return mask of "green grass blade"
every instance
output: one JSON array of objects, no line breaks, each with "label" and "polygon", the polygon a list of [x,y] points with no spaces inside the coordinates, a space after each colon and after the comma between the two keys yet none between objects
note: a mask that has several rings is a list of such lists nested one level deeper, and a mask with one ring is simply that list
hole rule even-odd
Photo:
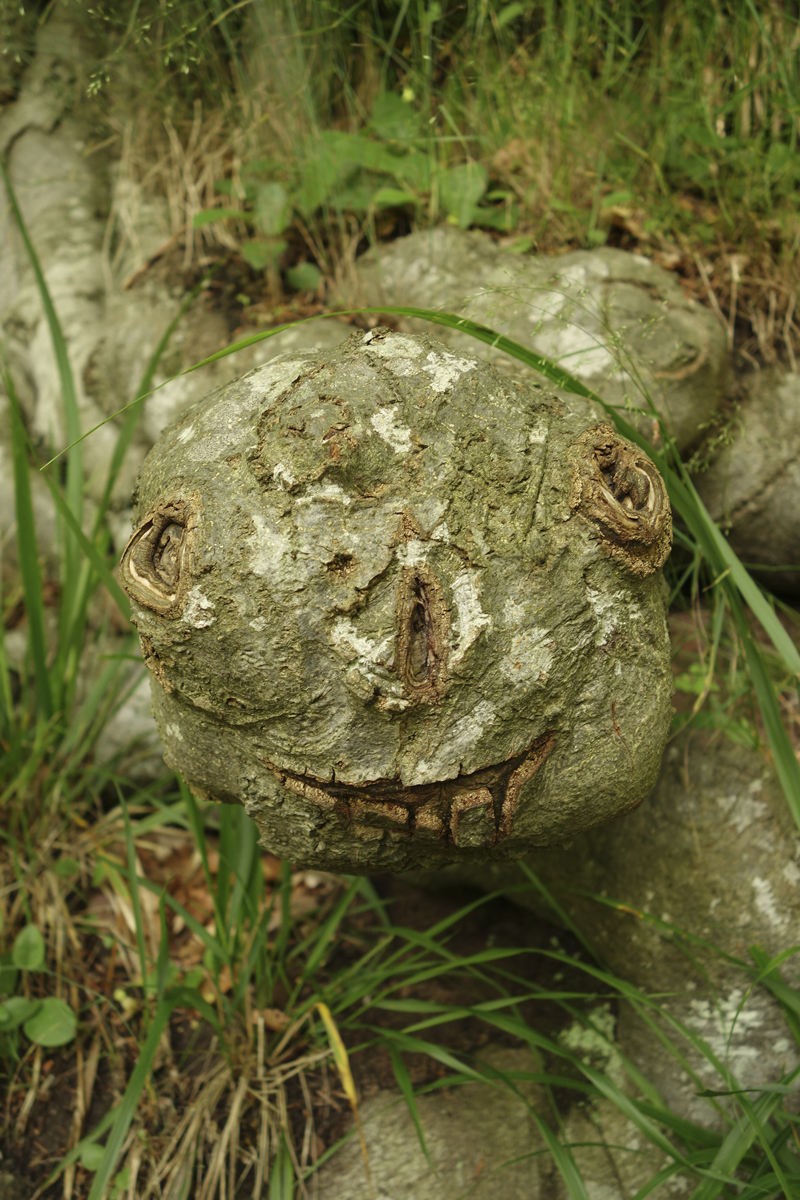
[{"label": "green grass blade", "polygon": [[388,1045],[389,1052],[396,1082],[403,1098],[415,1128],[421,1149],[432,1170],[435,1170],[425,1139],[411,1079],[407,1069],[397,1048],[393,1045]]},{"label": "green grass blade", "polygon": [[213,905],[215,925],[217,936],[227,948],[223,915],[219,905],[217,891],[209,865],[205,832],[201,815],[195,797],[183,780],[179,778],[180,793],[188,816],[196,847],[200,856],[205,882]]},{"label": "green grass blade", "polygon": [[[41,469],[41,473],[57,508],[69,528],[77,546],[104,585],[126,621],[130,621],[130,605],[127,597],[117,581],[108,563],[103,557],[95,544],[86,536],[75,516],[48,472]],[[74,613],[73,631],[81,625],[81,613]],[[80,589],[88,602],[88,589]]]},{"label": "green grass blade", "polygon": [[43,595],[29,473],[27,433],[24,426],[18,398],[4,353],[0,350],[0,370],[4,387],[9,400],[11,424],[11,441],[17,532],[18,557],[28,623],[28,640],[33,662],[38,712],[41,718],[48,721],[53,715],[54,705],[48,668]]},{"label": "green grass blade", "polygon": [[570,1200],[591,1200],[585,1183],[579,1171],[569,1148],[559,1140],[557,1136],[535,1110],[531,1109],[530,1113],[547,1145],[553,1160],[562,1178]]},{"label": "green grass blade", "polygon": [[322,964],[341,923],[355,896],[359,892],[360,880],[356,878],[345,890],[336,903],[332,911],[315,934],[313,945],[295,989],[295,996],[299,994],[302,987]]},{"label": "green grass blade", "polygon": [[[66,342],[38,257],[30,237],[4,162],[0,158],[0,170],[17,226],[37,284],[49,329],[58,371],[67,440],[70,446],[67,452],[66,499],[71,512],[80,526],[82,520],[84,479],[81,440],[81,425],[74,379]],[[73,536],[67,535],[65,549],[65,585],[68,591],[77,584],[78,549]]]},{"label": "green grass blade", "polygon": [[690,1200],[715,1200],[721,1194],[723,1182],[734,1183],[733,1175],[758,1135],[759,1127],[769,1116],[779,1102],[780,1097],[775,1095],[763,1095],[753,1107],[755,1119],[744,1113],[731,1128],[710,1167],[710,1172],[716,1177],[703,1179],[691,1195]]},{"label": "green grass blade", "polygon": [[114,486],[135,433],[143,410],[145,400],[151,391],[154,377],[159,365],[177,327],[215,271],[216,265],[197,284],[182,303],[173,319],[166,328],[148,363],[136,392],[136,397],[133,403],[127,407],[109,466],[103,493],[95,520],[94,532],[96,536],[107,512]]},{"label": "green grass blade", "polygon": [[176,988],[170,990],[157,1006],[146,1039],[140,1049],[136,1064],[119,1105],[114,1110],[109,1137],[105,1147],[104,1155],[93,1181],[88,1200],[104,1200],[107,1189],[113,1177],[131,1123],[152,1067],[161,1036],[175,1007],[197,1008],[212,1025],[216,1032],[220,1033],[218,1022],[211,1006],[194,989]]},{"label": "green grass blade", "polygon": [[147,1002],[147,980],[148,968],[143,916],[137,879],[136,854],[127,804],[120,790],[117,786],[117,793],[124,820],[125,841],[128,864],[128,877],[131,905],[134,919],[137,947],[140,964],[142,992],[145,998],[144,1013],[146,1030],[148,1009]]}]

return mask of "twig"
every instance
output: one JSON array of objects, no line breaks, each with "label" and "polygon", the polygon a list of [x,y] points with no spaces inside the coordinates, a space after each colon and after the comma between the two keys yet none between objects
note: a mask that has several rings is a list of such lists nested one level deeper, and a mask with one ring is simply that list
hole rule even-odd
[{"label": "twig", "polygon": [[728,323],[725,318],[720,307],[719,302],[711,286],[710,279],[705,265],[694,250],[692,251],[694,260],[704,285],[712,308],[719,320],[723,328],[728,332]]}]

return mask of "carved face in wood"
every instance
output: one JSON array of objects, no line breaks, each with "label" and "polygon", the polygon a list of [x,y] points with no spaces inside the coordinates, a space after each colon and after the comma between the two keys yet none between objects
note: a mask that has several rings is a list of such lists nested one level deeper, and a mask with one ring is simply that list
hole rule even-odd
[{"label": "carved face in wood", "polygon": [[669,651],[659,570],[670,549],[671,519],[663,483],[649,459],[613,432],[593,405],[510,380],[489,366],[451,353],[430,338],[375,330],[324,354],[285,355],[204,399],[161,436],[141,470],[136,499],[140,522],[122,557],[121,577],[133,603],[167,759],[201,795],[244,804],[263,832],[265,845],[294,862],[356,872],[431,866],[466,858],[513,857],[624,811],[641,800],[655,780],[670,718]]}]

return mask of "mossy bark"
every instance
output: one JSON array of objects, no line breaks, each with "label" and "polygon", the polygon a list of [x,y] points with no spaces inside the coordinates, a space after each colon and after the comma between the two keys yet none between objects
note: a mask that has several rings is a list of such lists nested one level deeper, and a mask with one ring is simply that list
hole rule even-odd
[{"label": "mossy bark", "polygon": [[670,515],[663,484],[649,461],[610,430],[595,407],[579,398],[566,402],[529,383],[515,383],[477,360],[452,354],[431,338],[378,331],[354,336],[338,350],[278,359],[208,396],[161,436],[141,470],[136,498],[139,526],[123,556],[122,572],[153,679],[153,706],[169,760],[201,795],[244,804],[263,832],[265,846],[295,862],[348,871],[400,870],[461,860],[514,857],[625,811],[639,802],[655,782],[669,724],[671,688],[661,566],[669,545]]}]

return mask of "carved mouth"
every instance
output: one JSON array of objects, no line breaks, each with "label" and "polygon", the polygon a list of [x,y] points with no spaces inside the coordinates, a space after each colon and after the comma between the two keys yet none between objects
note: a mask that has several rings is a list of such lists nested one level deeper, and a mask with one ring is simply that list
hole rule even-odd
[{"label": "carved mouth", "polygon": [[399,782],[376,782],[358,786],[324,782],[283,770],[271,763],[265,763],[285,788],[350,824],[354,835],[364,840],[379,839],[387,831],[395,834],[448,842],[462,849],[485,849],[509,836],[524,785],[534,777],[553,749],[556,734],[548,732],[535,740],[524,752],[496,765],[440,783],[406,786]]}]

